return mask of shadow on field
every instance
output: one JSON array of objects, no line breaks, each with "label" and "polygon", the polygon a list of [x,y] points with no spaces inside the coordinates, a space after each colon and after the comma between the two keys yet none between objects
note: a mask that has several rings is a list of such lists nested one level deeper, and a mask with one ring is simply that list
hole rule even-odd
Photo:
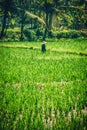
[{"label": "shadow on field", "polygon": [[63,51],[55,50],[57,51],[52,50],[50,51],[56,52],[60,54],[67,54],[78,55],[83,56],[87,56],[87,54],[82,52],[78,52],[68,51]]},{"label": "shadow on field", "polygon": [[[48,51],[60,53],[58,54],[70,54],[83,56],[87,56],[87,53],[79,52],[68,51],[64,51],[60,50],[62,51],[58,50],[54,50],[48,49]],[[0,47],[9,48],[16,48],[25,49],[36,50],[40,50],[40,48],[38,47],[34,47],[30,46],[32,47],[25,46],[21,46],[15,45],[16,46],[10,45],[0,45]]]}]

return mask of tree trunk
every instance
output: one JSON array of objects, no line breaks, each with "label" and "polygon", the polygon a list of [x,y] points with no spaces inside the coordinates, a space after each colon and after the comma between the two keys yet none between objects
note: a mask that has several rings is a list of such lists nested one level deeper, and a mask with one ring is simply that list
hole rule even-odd
[{"label": "tree trunk", "polygon": [[24,25],[22,21],[21,26],[21,33],[20,40],[23,41],[23,31]]},{"label": "tree trunk", "polygon": [[51,13],[49,16],[49,30],[53,29],[52,28],[52,21],[53,15]]},{"label": "tree trunk", "polygon": [[21,33],[20,40],[23,41],[23,34],[25,22],[25,12],[22,12],[21,17]]},{"label": "tree trunk", "polygon": [[[85,0],[85,9],[86,10],[85,12],[87,16],[87,1]],[[85,23],[85,28],[87,28],[87,22]],[[86,20],[87,21],[87,20]]]},{"label": "tree trunk", "polygon": [[3,18],[2,27],[0,38],[2,38],[5,34],[6,22],[7,14],[6,11]]},{"label": "tree trunk", "polygon": [[43,37],[43,42],[46,38],[46,36],[48,29],[48,11],[46,14],[46,25]]},{"label": "tree trunk", "polygon": [[44,33],[43,37],[43,41],[46,39],[47,29],[46,27]]}]

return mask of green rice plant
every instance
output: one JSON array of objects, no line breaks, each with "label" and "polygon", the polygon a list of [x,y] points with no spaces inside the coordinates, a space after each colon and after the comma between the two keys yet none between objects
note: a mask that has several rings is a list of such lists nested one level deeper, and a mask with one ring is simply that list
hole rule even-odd
[{"label": "green rice plant", "polygon": [[[29,42],[19,43],[0,43],[0,130],[12,130],[10,129],[17,130],[29,130],[27,129],[35,130],[33,129],[42,130],[56,130],[60,129],[67,130],[79,129],[77,130],[87,129],[87,124],[86,126],[87,120],[87,59],[86,55],[81,55],[79,53],[86,54],[87,43],[87,39],[79,39],[65,40],[61,39],[61,40],[54,42],[48,42],[47,46],[47,51],[43,54],[40,50],[41,44],[36,42],[28,43]],[[33,49],[29,48],[33,47]]]}]

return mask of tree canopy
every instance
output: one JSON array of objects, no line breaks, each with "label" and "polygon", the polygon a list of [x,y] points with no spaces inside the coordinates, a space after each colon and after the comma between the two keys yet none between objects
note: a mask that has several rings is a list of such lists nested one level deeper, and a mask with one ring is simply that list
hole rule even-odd
[{"label": "tree canopy", "polygon": [[[35,29],[40,29],[39,35],[40,33],[42,28],[43,32],[43,40],[45,40],[47,33],[53,31],[55,27],[55,30],[60,30],[61,28],[74,29],[76,30],[87,29],[87,0],[69,0],[71,1],[63,0],[25,0],[1,0],[0,3],[0,38],[6,36],[7,29],[10,28],[15,27],[19,27],[20,29],[20,40],[23,40],[23,35],[25,30],[30,30],[31,28],[34,32]],[[38,33],[38,32],[39,31],[35,32]]]}]

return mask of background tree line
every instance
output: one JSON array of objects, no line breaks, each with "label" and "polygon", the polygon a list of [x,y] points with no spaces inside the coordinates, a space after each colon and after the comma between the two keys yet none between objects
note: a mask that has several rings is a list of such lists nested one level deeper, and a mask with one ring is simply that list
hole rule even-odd
[{"label": "background tree line", "polygon": [[21,0],[0,0],[0,39],[6,38],[8,40],[10,36],[10,39],[17,40],[22,40],[20,41],[27,40],[32,40],[41,39],[45,40],[46,37],[51,38],[55,38],[53,37],[59,38],[64,37],[75,38],[81,35],[87,36],[87,30],[86,32],[87,26],[87,0],[68,0],[70,1],[64,0]]}]

